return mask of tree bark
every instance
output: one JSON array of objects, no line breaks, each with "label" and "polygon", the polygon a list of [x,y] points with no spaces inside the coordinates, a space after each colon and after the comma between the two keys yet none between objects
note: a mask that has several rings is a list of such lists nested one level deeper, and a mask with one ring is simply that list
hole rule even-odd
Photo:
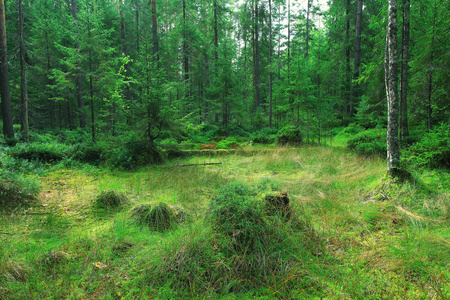
[{"label": "tree bark", "polygon": [[357,0],[357,13],[356,24],[355,45],[354,60],[353,77],[353,81],[354,81],[352,89],[352,102],[351,100],[352,105],[356,105],[359,95],[359,84],[356,82],[359,78],[359,74],[361,54],[361,43],[362,21],[362,14],[363,0]]},{"label": "tree bark", "polygon": [[24,24],[22,0],[18,0],[18,9],[19,31],[19,43],[20,63],[21,83],[20,87],[21,93],[21,105],[22,103],[21,112],[21,130],[24,135],[25,140],[28,141],[29,137],[28,107],[27,85],[26,76],[25,48],[24,38],[23,31]]},{"label": "tree bark", "polygon": [[14,133],[12,117],[11,99],[10,95],[8,70],[7,53],[6,27],[5,18],[5,11],[4,0],[0,0],[0,88],[2,107],[3,129],[3,133],[6,138],[10,139],[14,139]]},{"label": "tree bark", "polygon": [[310,14],[311,4],[312,0],[307,0],[307,10],[306,25],[306,29],[305,48],[305,52],[304,57],[307,58],[308,58],[309,54],[309,42],[310,18]]},{"label": "tree bark", "polygon": [[404,141],[407,136],[409,136],[407,105],[408,76],[409,51],[410,29],[410,0],[403,0],[403,16],[402,39],[402,60],[401,69],[400,92],[400,117],[399,121],[400,129],[400,141]]},{"label": "tree bark", "polygon": [[158,70],[159,67],[158,65],[159,63],[159,54],[158,35],[157,23],[156,8],[156,0],[151,0],[152,16],[152,31],[153,51],[153,59],[154,57],[155,66]]},{"label": "tree bark", "polygon": [[259,21],[259,1],[255,0],[254,7],[254,83],[253,81],[254,86],[255,98],[255,109],[259,108],[261,103],[260,94],[260,70],[259,37],[259,29],[258,25]]},{"label": "tree bark", "polygon": [[386,89],[388,108],[387,142],[387,168],[388,174],[395,177],[398,173],[400,154],[399,150],[398,127],[399,106],[398,93],[398,89],[397,85],[398,77],[397,70],[398,72],[397,41],[397,13],[396,0],[389,0],[388,20],[388,24],[386,40],[386,46],[385,67]]},{"label": "tree bark", "polygon": [[74,23],[76,38],[75,48],[78,56],[77,59],[77,90],[76,92],[78,105],[80,126],[81,128],[85,128],[86,124],[86,120],[84,109],[84,102],[82,92],[83,86],[81,66],[80,61],[80,56],[79,58],[80,52],[79,32],[78,25],[78,17],[77,0],[72,0],[72,12]]},{"label": "tree bark", "polygon": [[272,87],[273,83],[272,62],[272,10],[272,4],[271,0],[269,0],[269,127],[272,127],[272,116],[273,94]]}]

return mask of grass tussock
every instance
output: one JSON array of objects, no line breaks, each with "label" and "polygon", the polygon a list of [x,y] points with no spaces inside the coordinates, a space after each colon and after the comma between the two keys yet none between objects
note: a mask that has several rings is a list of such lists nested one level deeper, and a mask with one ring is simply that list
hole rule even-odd
[{"label": "grass tussock", "polygon": [[9,180],[5,180],[0,178],[0,209],[12,209],[25,206],[28,206],[37,200],[35,191],[29,191],[20,186],[17,182]]},{"label": "grass tussock", "polygon": [[116,210],[121,208],[130,202],[127,196],[123,193],[110,190],[106,191],[103,191],[95,198],[93,202],[93,206],[98,209],[101,209]]},{"label": "grass tussock", "polygon": [[155,204],[146,203],[138,205],[132,209],[132,217],[138,225],[144,225],[150,228],[158,231],[162,231],[173,228],[176,224],[177,219],[175,213],[166,203],[160,202]]}]

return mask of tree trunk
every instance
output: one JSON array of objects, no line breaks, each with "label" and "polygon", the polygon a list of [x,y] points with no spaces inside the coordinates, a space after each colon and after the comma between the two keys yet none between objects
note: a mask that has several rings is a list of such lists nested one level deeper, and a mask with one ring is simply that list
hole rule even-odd
[{"label": "tree trunk", "polygon": [[259,29],[258,25],[259,21],[259,1],[255,0],[254,7],[254,80],[255,102],[255,109],[259,108],[261,103],[260,94],[260,72],[259,37]]},{"label": "tree trunk", "polygon": [[408,78],[409,49],[410,31],[410,0],[403,0],[403,16],[402,39],[402,59],[401,70],[400,93],[400,119],[399,123],[400,127],[400,141],[404,141],[409,135],[408,121],[407,108],[407,100]]},{"label": "tree trunk", "polygon": [[389,9],[388,24],[386,40],[387,45],[386,46],[385,67],[386,89],[388,108],[387,142],[387,166],[388,174],[395,177],[398,173],[400,155],[399,151],[398,128],[399,105],[398,94],[398,89],[397,85],[398,77],[397,70],[398,72],[397,43],[397,13],[396,0],[389,0]]},{"label": "tree trunk", "polygon": [[183,17],[183,49],[184,69],[184,77],[185,84],[186,86],[189,82],[189,62],[187,40],[187,35],[186,16],[186,1],[184,0],[182,1]]},{"label": "tree trunk", "polygon": [[312,0],[307,0],[307,10],[306,25],[306,29],[305,52],[304,57],[307,58],[308,58],[309,52],[309,36],[310,14],[311,4]]},{"label": "tree trunk", "polygon": [[269,127],[272,127],[272,116],[273,94],[272,87],[273,83],[272,62],[272,10],[272,4],[271,0],[269,0]]},{"label": "tree trunk", "polygon": [[86,125],[84,107],[84,102],[82,93],[83,85],[82,78],[82,74],[80,60],[80,44],[79,40],[78,21],[78,17],[77,0],[72,0],[72,14],[74,19],[74,23],[76,38],[75,48],[78,56],[77,59],[77,90],[76,92],[78,105],[80,126],[81,128],[85,128]]},{"label": "tree trunk", "polygon": [[153,51],[153,59],[154,57],[155,66],[158,70],[159,67],[158,65],[159,63],[159,54],[158,35],[157,23],[156,8],[156,0],[151,0],[152,16],[152,31]]},{"label": "tree trunk", "polygon": [[357,0],[357,14],[356,23],[355,46],[354,58],[353,79],[354,83],[352,89],[352,102],[351,100],[352,105],[356,105],[359,95],[359,84],[355,82],[359,79],[360,60],[361,56],[361,43],[362,21],[362,14],[363,0]]},{"label": "tree trunk", "polygon": [[21,83],[20,87],[21,93],[21,105],[22,103],[21,112],[22,119],[21,122],[21,130],[24,135],[26,141],[28,141],[29,137],[28,111],[28,103],[27,88],[26,73],[25,50],[25,46],[23,32],[24,22],[22,6],[22,0],[18,0],[18,9],[19,31],[19,43],[20,61]]},{"label": "tree trunk", "polygon": [[351,51],[350,40],[350,0],[346,0],[346,25],[345,48],[345,54],[346,58],[345,63],[345,77],[344,90],[345,111],[345,115],[349,120],[352,116],[351,89],[351,80],[350,59],[350,55]]},{"label": "tree trunk", "polygon": [[11,99],[10,95],[8,70],[7,53],[6,27],[5,18],[5,11],[4,0],[0,0],[0,88],[2,107],[3,129],[3,133],[6,138],[10,139],[14,139],[14,133],[12,117]]}]

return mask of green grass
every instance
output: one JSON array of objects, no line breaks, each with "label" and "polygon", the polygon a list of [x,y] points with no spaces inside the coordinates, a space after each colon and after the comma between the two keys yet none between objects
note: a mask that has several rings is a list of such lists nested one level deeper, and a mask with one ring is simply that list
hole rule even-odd
[{"label": "green grass", "polygon": [[[366,158],[353,154],[342,148],[321,147],[243,149],[226,155],[188,157],[131,172],[106,171],[93,167],[80,170],[57,170],[42,177],[39,201],[18,210],[4,212],[0,217],[0,299],[136,299],[145,298],[168,299],[448,299],[450,295],[450,235],[449,226],[450,216],[449,173],[444,171],[415,171],[413,181],[400,184],[385,177],[385,162],[377,157]],[[160,202],[177,212],[183,211],[190,218],[163,231],[139,224],[133,217],[133,208],[145,203],[155,204]],[[294,215],[289,220],[265,215],[262,202],[266,194],[276,190],[287,193]],[[100,214],[94,205],[98,195],[107,190],[125,194],[129,202],[122,209]],[[243,194],[234,190],[224,196],[224,188],[237,182],[250,191]],[[237,219],[221,214],[230,210],[231,205],[243,215]],[[218,199],[231,199],[227,209],[211,205]],[[222,162],[218,165],[181,167],[182,164],[200,164],[206,162]],[[210,218],[215,213],[224,219]]]}]

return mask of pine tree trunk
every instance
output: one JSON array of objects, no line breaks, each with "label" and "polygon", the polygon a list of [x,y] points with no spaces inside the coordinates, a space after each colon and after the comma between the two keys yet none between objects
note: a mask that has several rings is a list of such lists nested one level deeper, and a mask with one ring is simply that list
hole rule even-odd
[{"label": "pine tree trunk", "polygon": [[255,0],[254,9],[254,81],[255,103],[255,108],[257,109],[259,108],[261,103],[260,94],[260,65],[259,42],[259,29],[258,25],[259,21],[259,1]]},{"label": "pine tree trunk", "polygon": [[272,4],[271,0],[269,0],[269,127],[272,127],[272,119],[273,93],[272,88],[273,82],[272,61],[272,9]]},{"label": "pine tree trunk", "polygon": [[8,70],[7,53],[6,27],[5,18],[5,11],[4,0],[0,0],[0,88],[2,108],[3,128],[3,133],[6,138],[10,139],[14,139],[14,133],[12,117],[11,99],[10,95]]},{"label": "pine tree trunk", "polygon": [[400,127],[400,141],[404,141],[409,135],[407,105],[408,76],[409,51],[410,29],[410,0],[403,0],[403,16],[402,39],[402,59],[401,70],[400,93],[400,119],[399,123]]},{"label": "pine tree trunk", "polygon": [[308,58],[309,54],[309,43],[310,19],[310,14],[311,4],[312,0],[307,0],[307,8],[306,27],[306,32],[305,45],[305,52],[304,57],[307,58]]},{"label": "pine tree trunk", "polygon": [[152,31],[153,51],[153,56],[155,64],[155,66],[158,70],[159,66],[159,54],[158,35],[157,23],[156,6],[156,0],[151,0],[152,16]]},{"label": "pine tree trunk", "polygon": [[83,88],[82,75],[80,60],[80,44],[79,40],[78,21],[78,17],[77,0],[72,0],[72,14],[74,19],[74,23],[76,38],[75,48],[78,56],[77,59],[77,90],[76,92],[78,105],[80,126],[81,128],[85,128],[86,125],[84,107],[84,102],[82,92]]},{"label": "pine tree trunk", "polygon": [[[357,0],[357,13],[356,24],[355,45],[354,60],[353,77],[353,81],[357,81],[359,78],[360,61],[361,55],[361,43],[362,21],[362,14],[363,0]],[[359,84],[354,82],[352,89],[352,105],[356,105],[359,95]]]},{"label": "pine tree trunk", "polygon": [[388,108],[387,142],[387,166],[388,174],[394,177],[398,175],[399,163],[400,155],[399,151],[398,128],[399,104],[397,83],[398,79],[398,68],[397,45],[397,13],[396,0],[389,0],[389,12],[387,33],[386,42],[386,50],[385,65],[386,89]]},{"label": "pine tree trunk", "polygon": [[23,32],[24,23],[22,5],[22,0],[18,0],[18,8],[19,30],[19,43],[20,61],[21,83],[20,87],[21,93],[21,105],[22,103],[21,112],[21,118],[22,116],[21,125],[21,130],[25,138],[28,142],[29,136],[28,111],[28,103],[27,88],[26,73],[25,50],[25,46]]}]

